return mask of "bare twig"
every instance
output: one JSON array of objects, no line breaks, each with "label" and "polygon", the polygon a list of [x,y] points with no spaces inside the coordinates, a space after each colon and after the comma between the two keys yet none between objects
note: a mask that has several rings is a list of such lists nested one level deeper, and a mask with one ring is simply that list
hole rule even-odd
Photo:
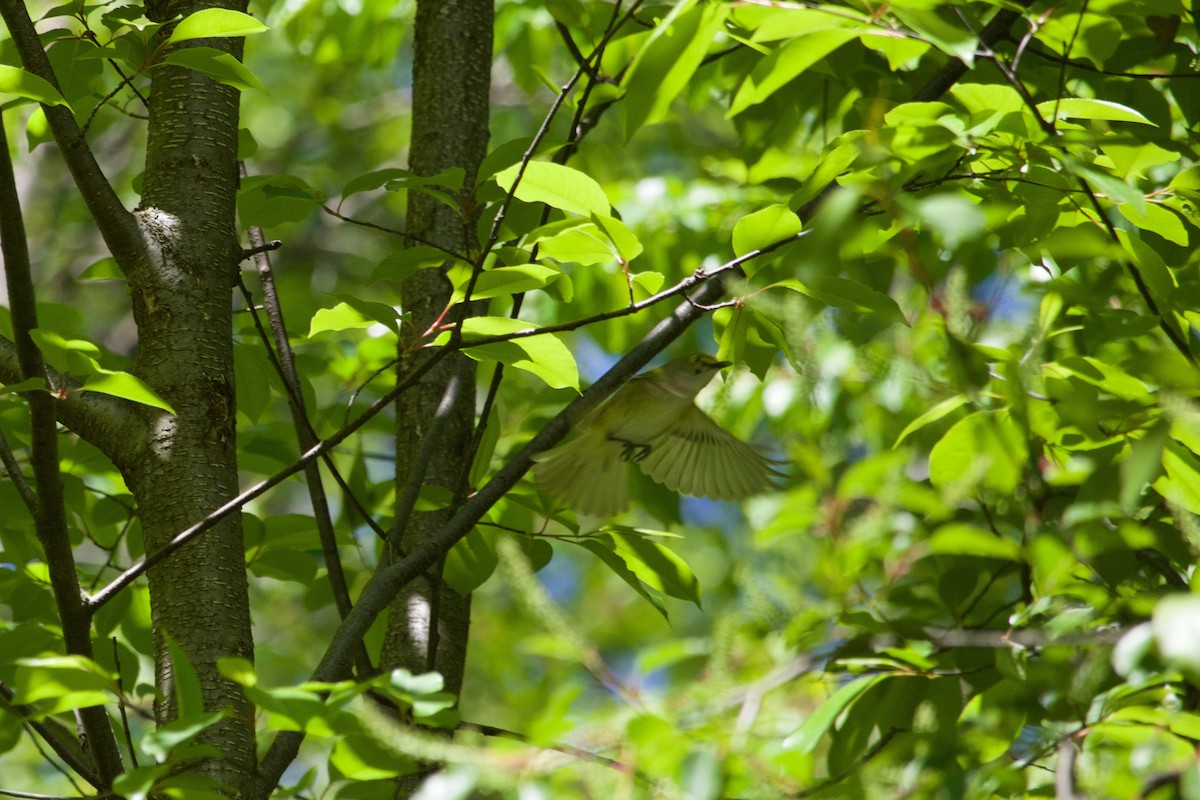
[{"label": "bare twig", "polygon": [[228,501],[201,520],[180,532],[163,548],[142,558],[92,597],[88,604],[93,612],[156,564],[169,557],[181,547],[242,508],[246,503],[262,495],[344,441],[392,403],[451,351],[445,348],[435,351],[394,388],[379,398],[367,409],[351,422],[301,455],[298,460],[274,475],[256,484]]},{"label": "bare twig", "polygon": [[[31,466],[38,499],[34,515],[34,526],[48,571],[67,653],[91,658],[93,654],[91,638],[91,619],[79,581],[68,526],[58,455],[58,431],[54,396],[44,390],[22,392],[30,408],[31,434]],[[43,358],[30,333],[39,326],[35,293],[21,207],[2,118],[0,114],[0,249],[3,255],[15,345],[23,379],[43,378],[47,375]],[[96,706],[79,710],[91,746],[101,788],[107,788],[123,768],[113,729],[103,708]]]},{"label": "bare twig", "polygon": [[37,496],[33,489],[26,480],[18,462],[4,434],[0,430],[0,460],[9,479],[17,490],[22,501],[32,515],[37,513]]}]

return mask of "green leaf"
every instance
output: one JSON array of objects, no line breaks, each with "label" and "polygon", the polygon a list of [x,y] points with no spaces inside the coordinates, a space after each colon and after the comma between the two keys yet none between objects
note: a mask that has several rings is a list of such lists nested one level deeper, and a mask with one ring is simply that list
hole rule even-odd
[{"label": "green leaf", "polygon": [[1132,206],[1136,214],[1144,215],[1146,208],[1145,196],[1138,188],[1108,173],[1084,164],[1074,159],[1068,159],[1074,172],[1085,178],[1094,189],[1115,205],[1128,204]]},{"label": "green leaf", "polygon": [[980,485],[1008,495],[1015,489],[1028,454],[1025,443],[1019,431],[1004,412],[977,412],[961,420],[952,427],[933,448],[929,458],[930,480],[938,488],[954,487],[963,491],[974,485]]},{"label": "green leaf", "polygon": [[897,447],[912,433],[943,418],[969,402],[970,398],[966,395],[960,394],[943,400],[908,424],[900,434],[893,445],[893,449]]},{"label": "green leaf", "polygon": [[458,593],[465,596],[481,586],[493,573],[498,563],[498,558],[491,540],[493,532],[484,533],[478,528],[473,528],[465,537],[457,542],[446,556],[442,579]]},{"label": "green leaf", "polygon": [[170,44],[199,38],[216,37],[240,37],[265,32],[268,28],[252,16],[236,11],[218,8],[207,8],[195,12],[184,18],[175,28],[166,43]]},{"label": "green leaf", "polygon": [[169,633],[164,633],[170,658],[174,687],[180,718],[199,718],[205,715],[203,693],[197,671],[183,650]]},{"label": "green leaf", "polygon": [[950,88],[950,93],[969,113],[969,132],[973,135],[981,136],[992,132],[1006,116],[1023,113],[1025,106],[1024,101],[1015,89],[1010,86],[1001,84],[982,84],[960,83]]},{"label": "green leaf", "polygon": [[1129,454],[1120,464],[1121,486],[1120,501],[1121,507],[1132,514],[1136,509],[1139,501],[1147,485],[1153,482],[1162,473],[1162,455],[1170,434],[1171,425],[1166,419],[1158,419],[1143,436],[1132,444]]},{"label": "green leaf", "polygon": [[793,237],[801,231],[802,224],[798,216],[788,206],[776,204],[752,213],[742,218],[735,224],[732,236],[732,244],[735,255],[741,257],[754,251]]},{"label": "green leaf", "polygon": [[859,697],[869,689],[890,677],[886,674],[876,674],[860,677],[842,686],[813,712],[798,729],[783,741],[782,746],[786,749],[793,749],[803,753],[811,753],[845,710]]},{"label": "green leaf", "polygon": [[935,554],[963,555],[984,558],[1017,561],[1021,559],[1020,547],[1014,542],[1001,538],[995,534],[965,523],[949,523],[940,527],[930,538],[928,545],[929,552]]},{"label": "green leaf", "polygon": [[1169,501],[1180,506],[1194,514],[1200,514],[1200,462],[1191,452],[1170,440],[1162,452],[1162,464],[1165,474],[1157,479],[1153,485],[1155,490]]},{"label": "green leaf", "polygon": [[31,73],[13,66],[0,65],[0,95],[15,95],[48,105],[55,106],[61,105],[69,107],[68,103],[54,86],[45,80]]},{"label": "green leaf", "polygon": [[[367,329],[381,322],[375,314],[368,314],[361,310],[359,303],[342,302],[331,308],[317,309],[311,320],[307,338],[311,338],[317,334],[328,331],[338,331],[352,329]],[[393,331],[397,330],[396,311],[387,305],[391,317],[389,326]],[[382,306],[385,304],[370,304],[376,306]]]},{"label": "green leaf", "polygon": [[[485,299],[522,293],[546,287],[563,275],[560,269],[539,264],[522,264],[505,267],[499,267],[484,271],[480,274],[472,293],[472,300]],[[470,269],[463,270],[462,280],[455,280],[456,285],[451,302],[461,302],[464,298],[466,280],[470,274]]]},{"label": "green leaf", "polygon": [[622,261],[627,263],[635,258],[643,252],[643,246],[635,234],[620,220],[614,217],[603,215],[593,215],[592,220],[597,227],[615,247],[617,253]]},{"label": "green leaf", "polygon": [[9,394],[14,394],[22,392],[44,390],[46,389],[46,380],[39,378],[33,378],[26,380],[11,384],[4,384],[0,382],[1,391],[0,395]]},{"label": "green leaf", "polygon": [[83,270],[77,277],[78,280],[124,280],[125,276],[119,268],[115,259],[110,256],[96,261]]},{"label": "green leaf", "polygon": [[978,240],[985,234],[987,227],[986,215],[979,206],[962,195],[946,193],[940,193],[921,198],[916,205],[923,229],[938,233],[946,247],[953,249]]},{"label": "green leaf", "polygon": [[663,545],[638,535],[610,532],[606,534],[613,544],[615,553],[623,560],[628,568],[646,585],[669,596],[689,601],[700,607],[699,583],[690,569],[682,559]]},{"label": "green leaf", "polygon": [[329,758],[329,764],[347,779],[363,782],[390,778],[416,771],[416,765],[411,759],[401,756],[378,742],[375,738],[363,735],[348,735],[337,738]]},{"label": "green leaf", "polygon": [[272,396],[270,380],[273,372],[263,348],[240,343],[233,346],[237,409],[253,422],[257,422],[268,408]]},{"label": "green leaf", "polygon": [[761,103],[785,86],[823,58],[859,35],[855,30],[831,29],[802,36],[778,48],[760,62],[742,82],[726,114],[726,118],[732,118],[754,105]]},{"label": "green leaf", "polygon": [[294,222],[306,219],[324,203],[324,196],[298,177],[289,175],[258,175],[242,179],[237,202],[239,220],[243,228],[253,226],[268,228],[287,222]]},{"label": "green leaf", "polygon": [[358,193],[375,190],[394,180],[414,176],[410,171],[399,168],[385,168],[360,175],[350,180],[344,185],[341,194],[344,199]]},{"label": "green leaf", "polygon": [[1036,106],[1043,119],[1049,121],[1054,120],[1082,119],[1130,122],[1154,126],[1155,124],[1138,111],[1111,101],[1085,98],[1065,98],[1040,103]]},{"label": "green leaf", "polygon": [[99,355],[99,347],[85,340],[68,339],[54,331],[41,328],[30,330],[30,336],[41,352],[45,361],[60,373],[67,373],[73,376],[81,376],[94,373],[99,367],[93,356]]},{"label": "green leaf", "polygon": [[894,7],[891,10],[899,20],[921,38],[946,53],[960,60],[969,68],[973,65],[978,42],[975,34],[969,25],[960,24],[957,20],[952,23],[943,18],[936,9],[924,7],[918,4]]},{"label": "green leaf", "polygon": [[1159,654],[1167,664],[1182,671],[1193,679],[1200,676],[1200,596],[1192,594],[1177,594],[1165,597],[1156,604],[1151,617],[1151,627]]},{"label": "green leaf", "polygon": [[255,89],[266,94],[270,94],[257,76],[230,54],[215,48],[203,47],[191,47],[172,51],[160,59],[156,65],[171,65],[184,67],[204,74],[223,84],[242,90]]},{"label": "green leaf", "polygon": [[435,694],[443,692],[445,687],[443,675],[435,672],[429,672],[418,674],[414,674],[403,668],[393,670],[385,676],[387,688],[403,693],[403,697]]},{"label": "green leaf", "polygon": [[152,730],[142,740],[142,748],[148,754],[163,761],[170,756],[172,750],[191,742],[208,728],[232,714],[231,709],[209,713],[205,713],[171,721]]},{"label": "green leaf", "polygon": [[[454,259],[440,249],[430,246],[414,246],[398,250],[384,257],[371,274],[371,281],[387,280],[399,283],[421,269],[439,267]],[[457,264],[465,264],[456,260]]]},{"label": "green leaf", "polygon": [[38,704],[38,717],[75,709],[106,704],[113,701],[117,677],[86,657],[74,655],[51,655],[16,659],[16,676],[14,682],[17,692],[14,702],[22,704]]},{"label": "green leaf", "polygon": [[882,55],[887,59],[890,69],[894,72],[915,68],[917,61],[933,47],[930,43],[915,39],[895,37],[891,31],[881,30],[877,32],[865,31],[861,37],[862,45]]},{"label": "green leaf", "polygon": [[173,407],[163,399],[141,380],[129,373],[98,368],[96,372],[85,380],[82,387],[83,391],[97,392],[120,398],[175,414]]},{"label": "green leaf", "polygon": [[793,279],[787,279],[770,285],[774,287],[791,289],[828,305],[860,312],[876,314],[888,322],[898,322],[907,326],[908,322],[896,301],[890,297],[856,281],[835,276],[819,277],[803,282]]},{"label": "green leaf", "polygon": [[[533,373],[553,388],[579,388],[578,370],[574,358],[564,344],[553,335],[537,335],[471,347],[470,341],[473,337],[500,336],[537,329],[532,323],[501,317],[471,317],[464,322],[463,331],[466,346],[463,352],[477,361],[495,361]],[[434,344],[443,344],[449,339],[449,331],[439,336]]]},{"label": "green leaf", "polygon": [[[514,193],[517,198],[525,202],[544,203],[554,208],[588,217],[592,215],[607,217],[610,212],[610,204],[600,184],[589,176],[573,168],[549,162],[532,161],[527,164]],[[500,187],[510,192],[521,168],[518,163],[502,171],[494,177]]]},{"label": "green leaf", "polygon": [[1168,241],[1185,248],[1189,242],[1188,230],[1178,215],[1162,204],[1147,202],[1141,214],[1132,204],[1125,203],[1117,206],[1117,210],[1131,223],[1141,229],[1155,233]]},{"label": "green leaf", "polygon": [[602,541],[591,537],[578,540],[574,539],[567,540],[592,552],[622,580],[652,605],[664,618],[670,620],[664,603],[660,596],[650,592],[634,572],[630,570],[625,561],[614,550],[611,541]]},{"label": "green leaf", "polygon": [[159,780],[170,775],[175,767],[171,763],[145,765],[128,769],[117,776],[113,783],[113,790],[127,800],[144,800],[149,797]]},{"label": "green leaf", "polygon": [[693,0],[687,0],[676,5],[652,32],[646,44],[638,53],[622,81],[626,94],[623,104],[625,116],[624,133],[627,143],[641,127],[657,122],[664,118],[672,102],[687,85],[702,62],[710,45],[720,32],[729,8],[725,4],[705,3],[696,8]]},{"label": "green leaf", "polygon": [[561,262],[589,265],[618,261],[618,253],[610,240],[595,223],[574,218],[543,226],[529,236],[528,245],[537,244],[539,257],[554,259]]},{"label": "green leaf", "polygon": [[459,198],[465,178],[465,170],[460,167],[452,167],[430,176],[422,176],[401,169],[401,174],[388,180],[384,185],[388,192],[416,191],[433,198],[444,205],[461,212]]},{"label": "green leaf", "polygon": [[1064,358],[1055,363],[1043,365],[1043,374],[1061,377],[1072,375],[1117,397],[1138,402],[1149,403],[1153,400],[1151,388],[1142,381],[1130,375],[1115,365],[1087,356],[1081,357],[1074,356]]}]

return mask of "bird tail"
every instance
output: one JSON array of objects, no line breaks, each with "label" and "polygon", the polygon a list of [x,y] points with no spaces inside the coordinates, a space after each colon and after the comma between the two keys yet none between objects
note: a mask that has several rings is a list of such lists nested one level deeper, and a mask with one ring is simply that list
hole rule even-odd
[{"label": "bird tail", "polygon": [[628,508],[628,469],[621,457],[621,448],[605,438],[603,434],[594,430],[585,432],[570,441],[535,456],[534,476],[539,486],[557,499],[579,512],[599,517],[615,516]]}]

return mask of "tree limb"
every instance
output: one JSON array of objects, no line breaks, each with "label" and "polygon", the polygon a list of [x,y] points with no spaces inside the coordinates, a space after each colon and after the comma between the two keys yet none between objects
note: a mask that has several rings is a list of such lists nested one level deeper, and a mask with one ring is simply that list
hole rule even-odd
[{"label": "tree limb", "polygon": [[[145,256],[145,245],[135,219],[124,206],[99,166],[71,110],[65,106],[42,105],[52,132],[82,198],[86,203],[108,247],[121,269],[127,274],[132,266],[142,262]],[[45,80],[61,92],[60,86],[24,3],[19,0],[0,0],[0,12],[22,62],[27,70]]]},{"label": "tree limb", "polygon": [[[475,526],[486,512],[517,484],[532,465],[535,454],[551,447],[569,432],[574,422],[597,405],[664,349],[705,313],[701,307],[717,300],[726,291],[722,281],[709,281],[672,312],[576,400],[569,404],[502,467],[489,482],[467,501],[442,529],[411,552],[401,561],[376,572],[365,586],[353,611],[339,626],[312,677],[316,681],[335,681],[349,677],[353,653],[372,623],[407,584],[432,566]],[[268,798],[280,776],[295,757],[303,737],[300,732],[283,732],[277,736],[260,765],[258,798]]]},{"label": "tree limb", "polygon": [[[79,582],[68,526],[58,454],[58,435],[55,400],[45,388],[21,393],[30,406],[32,471],[38,500],[34,515],[35,529],[47,567],[67,653],[92,658],[91,619]],[[0,114],[0,249],[3,255],[18,364],[22,380],[45,376],[45,363],[30,334],[38,325],[36,302],[24,225],[7,139]],[[107,789],[123,767],[114,732],[103,706],[91,706],[78,711],[88,737],[100,782],[98,788]]]},{"label": "tree limb", "polygon": [[[66,395],[54,402],[58,421],[73,433],[95,446],[119,467],[134,454],[133,448],[141,445],[150,433],[150,425],[140,412],[138,404],[105,394],[81,390],[63,377],[48,365],[44,371],[54,386],[67,386]],[[0,383],[15,384],[22,380],[16,345],[0,335]]]}]

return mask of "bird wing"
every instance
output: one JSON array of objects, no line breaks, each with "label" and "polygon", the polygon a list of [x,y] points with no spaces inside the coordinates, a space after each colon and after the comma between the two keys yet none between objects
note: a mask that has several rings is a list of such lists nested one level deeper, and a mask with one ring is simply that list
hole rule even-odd
[{"label": "bird wing", "polygon": [[670,426],[650,442],[650,453],[638,465],[648,476],[672,490],[716,499],[735,500],[765,491],[771,487],[770,476],[779,474],[767,459],[726,431],[695,406],[691,406]]},{"label": "bird wing", "polygon": [[625,460],[621,458],[622,448],[614,442],[606,440],[602,432],[587,430],[568,442],[534,456],[534,477],[542,489],[577,511],[599,517],[610,517],[625,511],[628,506],[628,471]]}]

